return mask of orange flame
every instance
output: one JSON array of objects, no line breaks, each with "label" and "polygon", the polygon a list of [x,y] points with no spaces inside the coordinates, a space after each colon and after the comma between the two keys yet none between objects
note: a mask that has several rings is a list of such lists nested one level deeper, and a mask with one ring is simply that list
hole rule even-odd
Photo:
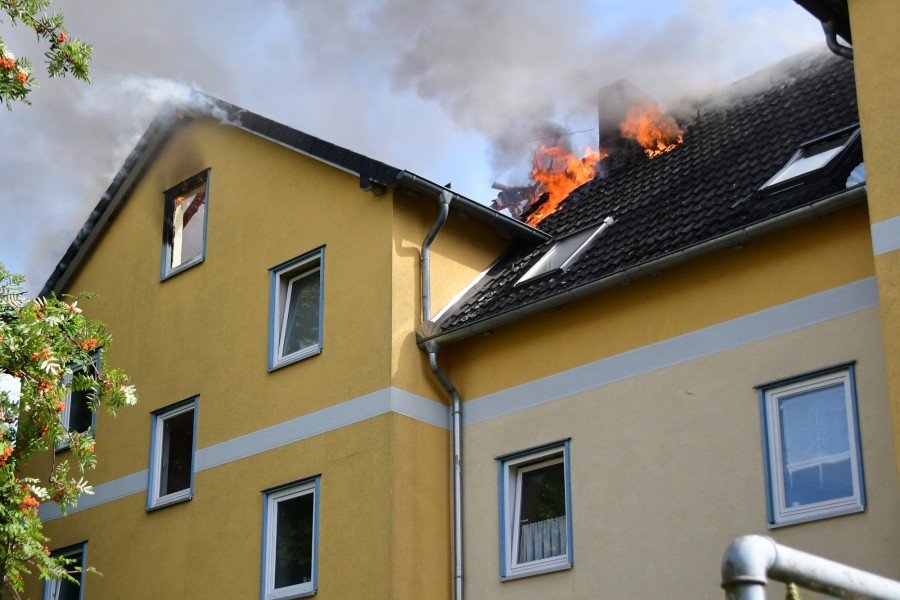
[{"label": "orange flame", "polygon": [[636,140],[643,148],[648,157],[652,158],[673,149],[683,141],[683,131],[672,116],[664,113],[655,104],[641,104],[630,107],[625,120],[620,126],[623,137]]},{"label": "orange flame", "polygon": [[539,151],[534,152],[533,167],[529,178],[539,186],[540,195],[547,194],[547,199],[535,212],[528,216],[526,223],[533,227],[554,212],[571,191],[595,177],[597,163],[607,155],[591,149],[586,149],[582,158],[562,147],[542,145]]}]

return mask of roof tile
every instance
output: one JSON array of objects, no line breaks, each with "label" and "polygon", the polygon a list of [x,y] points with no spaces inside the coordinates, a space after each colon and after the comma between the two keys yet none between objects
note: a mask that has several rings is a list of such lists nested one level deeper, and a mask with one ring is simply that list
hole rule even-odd
[{"label": "roof tile", "polygon": [[[441,319],[443,333],[558,294],[789,211],[843,189],[848,172],[861,160],[861,149],[837,176],[767,196],[756,191],[789,160],[803,142],[858,122],[852,62],[826,54],[807,54],[794,58],[707,98],[678,122],[685,129],[684,142],[669,152],[649,160],[634,142],[626,142],[608,158],[608,176],[592,180],[571,193],[558,210],[540,223],[539,228],[557,238],[612,217],[617,221],[566,273],[516,286],[517,280],[555,241],[551,240],[536,248],[522,244],[512,249],[489,275]],[[760,90],[759,81],[774,82]]]}]

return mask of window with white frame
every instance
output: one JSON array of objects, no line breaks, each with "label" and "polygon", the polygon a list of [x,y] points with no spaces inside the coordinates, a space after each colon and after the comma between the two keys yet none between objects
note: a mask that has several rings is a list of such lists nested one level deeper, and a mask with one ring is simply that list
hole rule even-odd
[{"label": "window with white frame", "polygon": [[264,491],[263,552],[262,600],[277,600],[314,595],[317,589],[317,555],[319,478],[317,477]]},{"label": "window with white frame", "polygon": [[769,520],[772,527],[863,511],[865,506],[865,495],[855,392],[854,367],[847,365],[764,386],[760,390],[763,418],[763,432],[767,466],[767,487],[769,494]]},{"label": "window with white frame", "polygon": [[803,143],[783,167],[759,189],[765,190],[770,189],[777,190],[792,186],[805,178],[822,172],[835,163],[839,156],[859,137],[859,126],[855,125]]},{"label": "window with white frame", "polygon": [[556,271],[564,271],[574,264],[583,253],[588,250],[606,229],[615,223],[613,217],[606,217],[603,222],[596,226],[587,228],[563,237],[548,250],[515,284],[518,285]]},{"label": "window with white frame", "polygon": [[194,454],[195,450],[197,396],[169,407],[152,413],[151,452],[147,510],[190,499],[193,495]]},{"label": "window with white frame", "polygon": [[[64,401],[64,407],[60,416],[63,425],[69,432],[80,433],[86,433],[94,428],[96,419],[94,399],[94,390],[85,387],[85,377],[89,375],[85,370],[85,366],[75,365],[71,369],[71,373],[67,375],[64,382],[69,391]],[[62,438],[57,446],[57,451],[68,447],[68,439]],[[92,357],[94,368],[99,370],[99,354],[94,353]]]},{"label": "window with white frame", "polygon": [[572,533],[570,474],[569,459],[569,440],[499,457],[501,579],[510,579],[570,568],[573,558],[571,543]]},{"label": "window with white frame", "polygon": [[269,369],[274,369],[320,353],[322,348],[323,274],[324,246],[270,269],[270,302]]},{"label": "window with white frame", "polygon": [[84,575],[83,571],[84,559],[86,551],[86,542],[52,552],[54,556],[66,559],[67,574],[76,581],[64,580],[45,580],[43,600],[80,600],[83,596]]},{"label": "window with white frame", "polygon": [[165,191],[164,238],[161,277],[163,279],[203,261],[205,254],[208,196],[209,169],[208,169]]}]

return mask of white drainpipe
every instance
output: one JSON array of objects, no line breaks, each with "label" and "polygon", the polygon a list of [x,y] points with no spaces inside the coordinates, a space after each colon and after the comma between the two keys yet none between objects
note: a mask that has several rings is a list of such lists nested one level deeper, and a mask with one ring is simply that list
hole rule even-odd
[{"label": "white drainpipe", "polygon": [[727,600],[766,600],[765,588],[769,578],[786,583],[792,583],[809,590],[845,599],[900,600],[900,583],[880,576],[778,544],[770,538],[757,535],[748,535],[736,539],[725,552],[722,561],[722,586],[725,590]]}]

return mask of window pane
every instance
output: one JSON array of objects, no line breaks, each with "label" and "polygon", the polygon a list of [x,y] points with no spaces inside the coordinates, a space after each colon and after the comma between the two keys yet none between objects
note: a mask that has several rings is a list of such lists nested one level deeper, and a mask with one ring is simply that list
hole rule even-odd
[{"label": "window pane", "polygon": [[854,495],[850,450],[849,427],[847,419],[844,385],[838,384],[779,399],[782,433],[783,475],[785,494],[785,505],[789,507],[846,497]]},{"label": "window pane", "polygon": [[522,563],[565,554],[567,543],[565,481],[564,463],[559,463],[521,472],[521,498],[519,498],[519,535],[518,562]]},{"label": "window pane", "polygon": [[203,241],[206,200],[205,183],[185,195],[173,198],[172,219],[173,232],[171,254],[171,267],[175,268],[201,255],[203,251]]},{"label": "window pane", "polygon": [[837,147],[828,149],[821,152],[799,158],[787,167],[775,178],[771,181],[769,185],[776,184],[820,168],[827,164],[842,148],[842,145]]},{"label": "window pane", "polygon": [[91,426],[93,418],[93,414],[90,407],[91,406],[90,391],[80,391],[72,390],[70,394],[70,400],[68,420],[68,431],[83,433]]},{"label": "window pane", "polygon": [[319,340],[319,313],[320,293],[319,270],[318,269],[291,280],[289,285],[286,304],[285,321],[283,325],[283,331],[282,356],[287,356],[304,348],[317,345]]},{"label": "window pane", "polygon": [[275,589],[311,582],[312,572],[313,504],[315,495],[309,493],[277,502],[277,511],[274,584]]},{"label": "window pane", "polygon": [[192,410],[167,418],[163,422],[162,458],[159,495],[163,496],[189,488],[191,479],[191,466],[193,450],[193,426],[194,412]]},{"label": "window pane", "polygon": [[773,178],[765,184],[765,187],[780,183],[788,180],[817,170],[827,165],[847,144],[852,136],[852,132],[848,132],[826,141],[802,148],[799,154]]}]

